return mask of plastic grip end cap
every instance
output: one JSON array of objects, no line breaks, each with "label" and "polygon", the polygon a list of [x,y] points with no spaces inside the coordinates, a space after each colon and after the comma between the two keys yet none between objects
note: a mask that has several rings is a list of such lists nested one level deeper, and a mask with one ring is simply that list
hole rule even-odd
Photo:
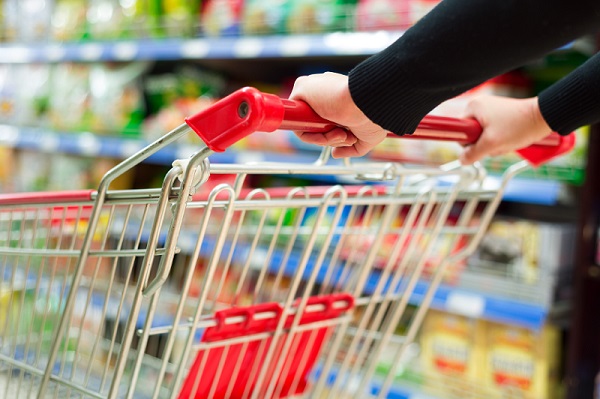
[{"label": "plastic grip end cap", "polygon": [[262,93],[254,88],[246,87],[233,93],[194,115],[185,119],[188,125],[203,141],[210,149],[216,152],[224,152],[227,148],[256,131],[272,132],[280,127],[284,114],[284,109],[280,98],[274,95]]}]

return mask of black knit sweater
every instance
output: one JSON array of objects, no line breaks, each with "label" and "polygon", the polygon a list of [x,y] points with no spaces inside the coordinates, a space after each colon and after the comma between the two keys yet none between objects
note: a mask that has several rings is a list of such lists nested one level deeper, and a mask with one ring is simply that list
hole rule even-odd
[{"label": "black knit sweater", "polygon": [[[444,0],[389,47],[356,66],[349,74],[349,86],[353,100],[369,118],[384,128],[398,134],[411,134],[422,118],[441,102],[458,95],[493,77],[531,62],[583,35],[600,31],[600,0]],[[553,130],[565,134],[581,126],[600,121],[600,55],[598,54],[576,70],[540,94],[539,102],[542,115]]]}]

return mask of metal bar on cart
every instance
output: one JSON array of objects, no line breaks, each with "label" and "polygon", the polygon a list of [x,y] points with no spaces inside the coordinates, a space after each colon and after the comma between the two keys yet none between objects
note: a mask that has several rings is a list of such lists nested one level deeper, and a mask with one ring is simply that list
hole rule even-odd
[{"label": "metal bar on cart", "polygon": [[[88,257],[93,236],[95,230],[99,219],[102,206],[105,200],[108,189],[111,183],[118,177],[143,161],[156,152],[174,142],[189,132],[189,127],[185,124],[180,126],[136,153],[107,172],[104,176],[99,186],[90,218],[88,229],[81,247],[81,255],[71,282],[71,287],[77,287],[83,271],[83,267]],[[64,312],[57,327],[54,340],[49,354],[46,369],[41,382],[38,395],[41,399],[45,396],[59,349],[61,340],[70,318],[70,313],[76,298],[76,290],[71,289],[69,292],[65,305]]]}]

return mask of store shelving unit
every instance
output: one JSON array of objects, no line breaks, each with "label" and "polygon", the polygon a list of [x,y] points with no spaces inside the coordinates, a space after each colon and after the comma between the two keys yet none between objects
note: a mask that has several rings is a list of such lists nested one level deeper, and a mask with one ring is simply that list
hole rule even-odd
[{"label": "store shelving unit", "polygon": [[[481,291],[468,290],[464,288],[458,283],[454,285],[441,284],[435,293],[431,304],[432,308],[475,318],[480,318],[495,322],[509,324],[538,331],[542,328],[549,310],[548,305],[540,302],[520,300]],[[250,245],[237,242],[232,261],[242,263],[248,259],[248,254],[252,253],[255,259],[251,259],[251,264],[256,264],[257,268],[264,267],[265,260],[260,250],[250,251]],[[295,276],[302,257],[301,253],[291,252],[283,269],[283,275],[291,278]],[[417,284],[409,300],[412,305],[419,306],[423,300],[429,287],[429,281],[421,280]],[[280,272],[281,259],[286,255],[281,251],[275,250],[271,255],[267,268],[271,273],[276,274]],[[331,270],[334,280],[336,275],[342,273],[343,264],[326,267],[317,273],[316,282],[322,282],[326,277],[326,273]],[[365,294],[369,295],[373,293],[378,284],[381,277],[378,273],[373,273],[368,277],[365,287]],[[202,244],[200,251],[201,256],[210,257],[214,243],[207,239]],[[308,261],[303,277],[307,279],[313,274],[315,258]],[[186,243],[186,234],[188,234],[190,243],[194,242],[195,232],[184,233],[181,238],[182,243]],[[182,253],[194,250],[181,245]],[[403,282],[399,281],[395,290],[402,286]]]},{"label": "store shelving unit", "polygon": [[376,32],[344,32],[308,35],[243,36],[187,39],[168,39],[103,42],[8,44],[0,44],[0,50],[3,55],[2,63],[63,62],[124,61],[143,60],[228,59],[299,57],[367,56],[383,49],[402,35],[402,31],[378,31]]}]

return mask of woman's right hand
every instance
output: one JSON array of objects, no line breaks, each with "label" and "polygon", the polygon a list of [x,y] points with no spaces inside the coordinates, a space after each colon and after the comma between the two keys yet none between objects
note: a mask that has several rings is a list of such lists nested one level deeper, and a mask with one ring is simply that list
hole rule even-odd
[{"label": "woman's right hand", "polygon": [[334,147],[332,153],[333,158],[356,157],[363,156],[370,151],[386,137],[388,132],[370,120],[364,114],[356,105],[352,99],[348,86],[348,80],[347,76],[335,73],[327,72],[325,73],[299,77],[296,81],[289,99],[305,101],[318,115],[343,127],[333,129],[329,132],[323,133],[296,132],[297,136],[306,143]]}]

